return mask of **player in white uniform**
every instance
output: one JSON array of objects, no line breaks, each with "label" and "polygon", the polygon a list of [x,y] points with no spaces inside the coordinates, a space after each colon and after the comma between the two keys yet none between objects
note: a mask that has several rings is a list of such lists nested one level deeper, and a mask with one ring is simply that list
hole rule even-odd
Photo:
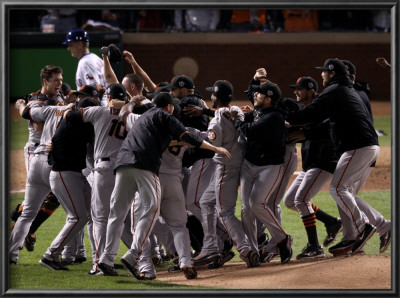
[{"label": "player in white uniform", "polygon": [[[46,145],[51,139],[56,129],[58,123],[62,117],[63,113],[67,106],[49,106],[45,107],[40,107],[29,109],[25,109],[23,113],[24,118],[37,122],[44,122],[44,126],[39,145],[34,152],[35,156],[32,159],[27,178],[24,205],[22,213],[18,219],[11,234],[9,244],[9,261],[16,264],[18,261],[19,248],[23,246],[23,242],[31,224],[38,212],[45,196],[51,191],[49,180],[50,172],[51,168],[48,163],[48,154],[46,151]],[[55,95],[60,90],[62,83],[62,70],[60,69],[53,73],[50,79],[42,79],[43,88],[53,88]],[[36,111],[30,115],[30,112]]]},{"label": "player in white uniform", "polygon": [[[101,85],[107,87],[106,80],[104,79],[103,68],[103,61],[100,57],[95,54],[90,52],[89,47],[89,43],[90,39],[88,34],[86,31],[79,29],[70,31],[67,35],[66,40],[62,43],[66,45],[72,56],[78,58],[79,60],[75,78],[77,90],[80,90],[82,86],[87,85],[94,85],[92,86]],[[108,96],[104,95],[101,101],[103,106],[108,106],[107,97]]]},{"label": "player in white uniform", "polygon": [[[41,167],[37,165],[38,163],[39,156],[36,151],[43,152],[38,150],[41,145],[37,145],[34,152],[34,156],[30,158],[29,169],[27,176],[25,198],[23,203],[24,207],[20,216],[16,222],[10,236],[9,247],[10,257],[9,262],[16,265],[18,261],[19,250],[22,246],[25,238],[28,233],[29,229],[39,210],[43,202],[43,200],[51,190],[48,181],[49,175],[43,177],[43,179],[47,180],[47,192],[34,193],[41,187],[33,179],[35,180],[37,172],[41,170]],[[59,67],[51,65],[46,65],[41,71],[41,79],[42,87],[39,92],[50,97],[48,98],[55,98],[61,89],[62,83],[62,69]],[[26,106],[24,100],[18,100],[16,104],[17,110],[24,111]],[[42,124],[40,130],[44,131],[44,125]],[[41,138],[43,137],[43,131],[40,137]],[[28,116],[26,119],[31,120]],[[24,112],[20,112],[22,116]],[[37,142],[41,143],[41,139]],[[36,121],[31,121],[32,124]],[[47,155],[42,160],[46,159]]]},{"label": "player in white uniform", "polygon": [[[230,106],[233,93],[233,88],[230,82],[222,80],[217,80],[213,86],[205,89],[212,92],[213,107],[216,108],[215,116],[211,121],[208,127],[208,136],[211,143],[216,146],[220,146],[226,149],[230,152],[235,155],[235,159],[229,159],[220,154],[215,154],[214,159],[216,166],[214,181],[216,200],[216,208],[218,216],[223,224],[240,255],[241,259],[245,261],[247,267],[254,267],[259,266],[258,251],[253,251],[249,243],[248,238],[243,229],[242,223],[235,215],[235,210],[240,179],[240,171],[242,164],[244,155],[245,143],[244,138],[240,138],[240,133],[229,118],[230,111],[236,111],[240,119],[244,120],[244,116],[239,107],[234,106]],[[198,260],[207,258],[207,254],[202,252],[197,258]]]},{"label": "player in white uniform", "polygon": [[[93,232],[96,248],[96,258],[92,273],[95,274],[99,271],[97,267],[98,261],[104,249],[107,223],[110,207],[111,194],[115,183],[115,176],[113,172],[117,154],[127,134],[125,127],[120,120],[119,115],[120,110],[104,107],[89,107],[81,110],[83,122],[89,122],[93,124],[95,133],[94,154],[94,160],[92,193],[91,212],[93,223]],[[125,89],[121,84],[116,83],[111,85],[107,88],[109,100],[115,99],[123,101],[129,99]]]}]

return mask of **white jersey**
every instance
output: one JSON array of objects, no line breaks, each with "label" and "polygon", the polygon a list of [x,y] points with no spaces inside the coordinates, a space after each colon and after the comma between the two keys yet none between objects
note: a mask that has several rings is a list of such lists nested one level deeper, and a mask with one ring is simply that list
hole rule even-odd
[{"label": "white jersey", "polygon": [[213,158],[215,162],[226,165],[239,166],[242,164],[242,158],[244,155],[244,144],[241,140],[240,136],[240,132],[236,129],[232,121],[222,114],[229,113],[231,109],[239,112],[238,117],[244,117],[243,113],[240,108],[236,106],[232,106],[231,108],[224,107],[219,109],[215,111],[215,116],[210,122],[208,128],[208,138],[213,145],[218,147],[222,147],[228,150],[235,158],[228,158],[224,155],[220,154],[215,154]]},{"label": "white jersey", "polygon": [[[188,144],[181,146],[170,146],[164,151],[162,155],[162,159],[159,171],[160,174],[165,174],[183,177],[182,172],[182,161],[184,153],[188,148],[193,148],[193,146]],[[202,132],[196,129],[192,128],[187,128],[191,133],[203,139],[207,139],[207,132]]]},{"label": "white jersey", "polygon": [[[107,87],[107,83],[106,83],[103,72],[103,65],[104,65],[103,61],[100,57],[93,53],[87,53],[79,60],[75,78],[77,89],[78,90],[84,85],[102,85]],[[105,93],[102,100],[102,105],[105,106],[107,105],[107,97]]]},{"label": "white jersey", "polygon": [[94,161],[103,158],[111,158],[116,157],[124,139],[126,138],[127,132],[123,123],[119,117],[119,110],[111,109],[104,107],[88,107],[81,110],[83,122],[89,122],[93,124],[95,133],[94,154]]},{"label": "white jersey", "polygon": [[48,154],[46,151],[46,145],[52,138],[57,128],[63,117],[64,112],[67,108],[67,106],[47,106],[45,107],[36,107],[30,109],[30,116],[33,121],[39,123],[44,121],[44,125],[39,145],[34,152],[35,154],[42,153]]}]

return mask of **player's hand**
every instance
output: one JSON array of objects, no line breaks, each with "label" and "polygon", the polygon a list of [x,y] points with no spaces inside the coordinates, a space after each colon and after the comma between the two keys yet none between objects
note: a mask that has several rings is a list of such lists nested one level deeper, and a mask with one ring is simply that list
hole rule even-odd
[{"label": "player's hand", "polygon": [[304,134],[303,130],[298,130],[300,131],[295,131],[288,134],[288,140],[293,143],[295,143],[303,141],[306,139]]},{"label": "player's hand", "polygon": [[222,154],[228,157],[229,158],[231,158],[231,153],[230,155],[229,151],[222,147],[214,147],[216,148],[215,152],[219,154]]},{"label": "player's hand", "polygon": [[255,81],[259,81],[259,80],[264,78],[264,80],[267,76],[267,70],[266,72],[265,68],[260,68],[258,69],[257,69],[255,74],[253,78]]},{"label": "player's hand", "polygon": [[[102,55],[103,58],[107,57],[108,60],[108,55],[106,54],[102,54]],[[105,46],[103,46],[102,45],[101,50],[106,49],[108,48]]]},{"label": "player's hand", "polygon": [[26,106],[25,100],[23,99],[18,99],[15,104],[15,108],[19,111],[21,107],[25,108]]},{"label": "player's hand", "polygon": [[187,106],[183,108],[183,110],[184,114],[191,117],[195,117],[203,115],[203,108],[195,105],[189,104]]},{"label": "player's hand", "polygon": [[128,62],[130,64],[136,64],[136,61],[133,56],[132,53],[126,50],[125,49],[122,53],[123,56],[126,62]]},{"label": "player's hand", "polygon": [[383,68],[387,69],[391,69],[391,66],[386,59],[382,57],[378,57],[377,59],[376,57],[376,63]]},{"label": "player's hand", "polygon": [[285,121],[285,127],[287,128],[291,128],[292,126],[289,122]]},{"label": "player's hand", "polygon": [[142,104],[143,100],[146,100],[147,98],[141,94],[140,94],[133,96],[130,101],[132,101],[136,103],[136,107],[140,107]]},{"label": "player's hand", "polygon": [[53,147],[52,141],[49,141],[46,145],[46,150],[45,148],[46,152],[48,152],[52,151]]},{"label": "player's hand", "polygon": [[201,101],[204,107],[208,109],[209,109],[208,104],[207,106],[206,100],[205,102],[202,98]]},{"label": "player's hand", "polygon": [[240,109],[241,109],[243,113],[245,113],[249,112],[253,110],[253,108],[252,108],[248,105],[244,106],[241,106]]},{"label": "player's hand", "polygon": [[119,109],[120,109],[126,104],[125,101],[122,101],[117,99],[113,99],[109,102],[108,107],[109,108],[118,110]]}]

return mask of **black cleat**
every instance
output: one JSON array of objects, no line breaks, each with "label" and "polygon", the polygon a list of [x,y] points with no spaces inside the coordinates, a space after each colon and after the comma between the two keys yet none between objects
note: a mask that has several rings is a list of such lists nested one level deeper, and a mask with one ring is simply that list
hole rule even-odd
[{"label": "black cleat", "polygon": [[345,241],[340,241],[340,242],[333,246],[328,249],[329,253],[333,254],[335,256],[345,255],[352,250],[353,246],[355,243],[355,241],[353,240],[343,240]]},{"label": "black cleat", "polygon": [[337,218],[337,222],[335,224],[331,225],[326,225],[327,236],[326,237],[323,242],[323,246],[326,247],[333,243],[335,240],[339,232],[342,231],[342,223],[341,219]]},{"label": "black cleat", "polygon": [[380,237],[380,245],[379,252],[381,253],[385,252],[389,245],[390,245],[391,241],[391,230],[390,230],[381,236]]},{"label": "black cleat", "polygon": [[210,264],[221,259],[221,257],[219,253],[215,252],[215,253],[206,254],[202,254],[202,253],[195,257],[194,260],[193,266],[198,267]]},{"label": "black cleat", "polygon": [[195,268],[193,267],[183,267],[182,270],[187,280],[188,279],[193,279],[197,278],[197,272]]},{"label": "black cleat", "polygon": [[291,247],[293,239],[292,238],[290,235],[286,235],[285,239],[283,240],[277,245],[279,249],[281,259],[281,263],[283,264],[289,262],[292,256],[293,251]]},{"label": "black cleat", "polygon": [[321,258],[325,257],[323,249],[322,250],[321,246],[317,246],[311,245],[308,243],[301,253],[296,256],[296,259],[304,259]]},{"label": "black cleat", "polygon": [[36,242],[36,235],[33,233],[27,235],[24,241],[24,244],[27,250],[30,252],[34,251],[34,246]]},{"label": "black cleat", "polygon": [[41,265],[51,270],[69,270],[69,269],[61,265],[59,261],[52,261],[47,259],[43,257],[42,257],[40,261],[39,262]]},{"label": "black cleat", "polygon": [[258,252],[252,251],[251,251],[245,256],[244,256],[240,254],[240,258],[246,263],[247,268],[256,267],[260,266],[260,262]]},{"label": "black cleat", "polygon": [[362,249],[362,248],[366,243],[372,236],[375,233],[376,229],[377,228],[370,224],[365,224],[364,230],[357,236],[356,241],[352,248],[352,253],[357,253],[358,251]]},{"label": "black cleat", "polygon": [[120,260],[122,263],[130,272],[137,280],[141,280],[142,279],[141,276],[140,272],[134,267],[136,266],[133,266],[126,261],[125,259],[121,258]]},{"label": "black cleat", "polygon": [[102,272],[103,272],[104,276],[118,276],[118,274],[114,267],[115,266],[111,266],[104,263],[99,263],[98,265]]}]

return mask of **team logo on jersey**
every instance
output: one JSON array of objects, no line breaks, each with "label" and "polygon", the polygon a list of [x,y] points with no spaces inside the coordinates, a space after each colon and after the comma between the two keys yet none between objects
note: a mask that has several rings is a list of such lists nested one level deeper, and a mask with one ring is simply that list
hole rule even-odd
[{"label": "team logo on jersey", "polygon": [[217,136],[215,131],[214,130],[210,130],[208,134],[208,139],[209,137],[210,141],[214,141],[215,140]]},{"label": "team logo on jersey", "polygon": [[86,79],[89,80],[94,80],[94,77],[89,74],[86,74]]}]

